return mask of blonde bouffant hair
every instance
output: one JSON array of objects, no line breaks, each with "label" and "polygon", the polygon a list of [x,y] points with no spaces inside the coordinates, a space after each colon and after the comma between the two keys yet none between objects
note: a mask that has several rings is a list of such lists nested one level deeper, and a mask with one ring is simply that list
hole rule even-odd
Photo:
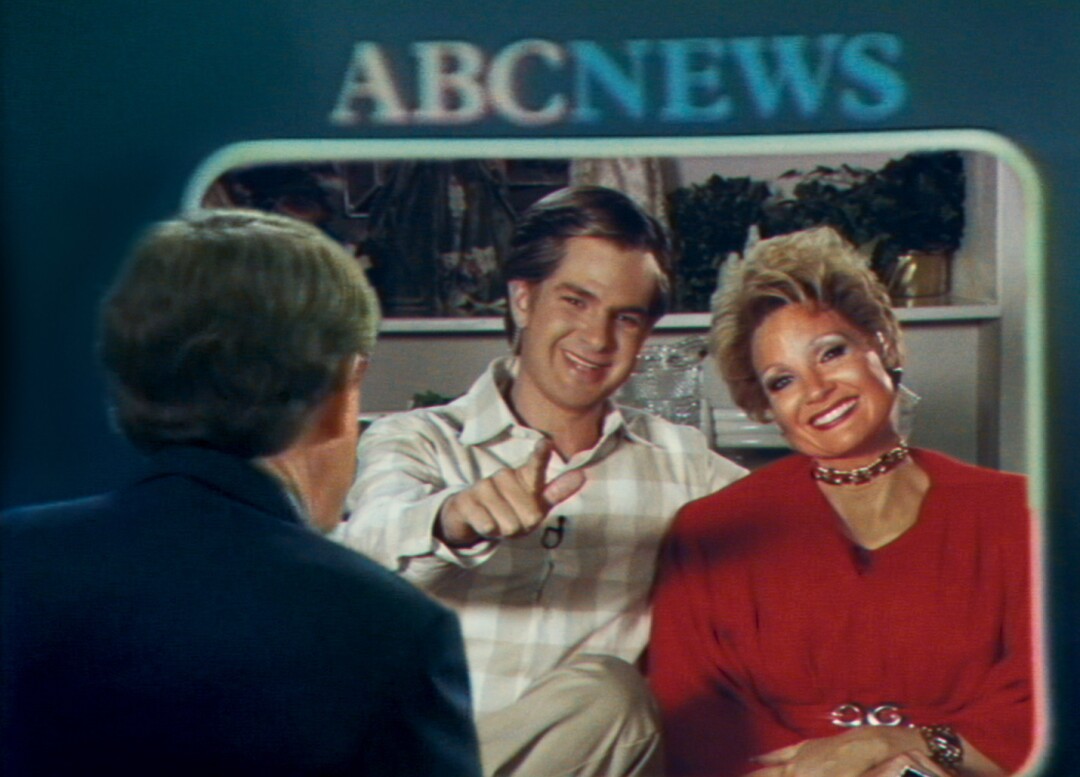
[{"label": "blonde bouffant hair", "polygon": [[752,363],[752,338],[758,326],[775,310],[788,304],[808,304],[823,310],[835,311],[868,337],[877,349],[884,365],[897,382],[902,364],[902,343],[900,329],[885,289],[852,246],[830,227],[819,227],[760,241],[744,259],[729,261],[724,269],[718,292],[714,297],[710,336],[710,348],[735,403],[753,419],[763,422],[769,420],[769,401]]}]

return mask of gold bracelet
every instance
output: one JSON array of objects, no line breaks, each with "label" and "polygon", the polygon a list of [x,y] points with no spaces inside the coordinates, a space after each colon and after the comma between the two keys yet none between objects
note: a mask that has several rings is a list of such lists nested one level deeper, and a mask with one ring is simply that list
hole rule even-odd
[{"label": "gold bracelet", "polygon": [[935,725],[931,726],[920,726],[918,729],[926,744],[930,758],[950,774],[955,776],[959,775],[964,753],[962,741],[951,727],[943,725]]}]

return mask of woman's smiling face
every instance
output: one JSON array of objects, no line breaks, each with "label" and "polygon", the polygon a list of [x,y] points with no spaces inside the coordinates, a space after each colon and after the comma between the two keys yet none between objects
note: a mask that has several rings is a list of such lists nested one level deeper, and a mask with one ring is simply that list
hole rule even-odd
[{"label": "woman's smiling face", "polygon": [[899,438],[892,420],[897,388],[886,370],[872,336],[862,332],[836,311],[807,304],[788,304],[769,314],[754,332],[751,343],[753,366],[770,404],[773,417],[790,444],[798,451],[837,468],[855,467],[868,463],[897,444]]}]

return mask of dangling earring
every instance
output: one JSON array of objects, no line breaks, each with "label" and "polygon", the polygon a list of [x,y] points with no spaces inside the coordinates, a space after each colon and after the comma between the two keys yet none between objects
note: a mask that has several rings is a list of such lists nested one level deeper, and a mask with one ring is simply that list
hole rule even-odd
[{"label": "dangling earring", "polygon": [[898,387],[901,385],[903,373],[903,369],[899,367],[895,367],[887,371],[894,382],[894,386]]}]

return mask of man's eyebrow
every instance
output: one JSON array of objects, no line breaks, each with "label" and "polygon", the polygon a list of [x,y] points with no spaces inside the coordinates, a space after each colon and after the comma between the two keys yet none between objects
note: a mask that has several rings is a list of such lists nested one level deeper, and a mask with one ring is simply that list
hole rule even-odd
[{"label": "man's eyebrow", "polygon": [[[598,295],[587,289],[571,282],[567,281],[560,281],[555,288],[557,292],[564,292],[568,291],[591,300],[598,300]],[[640,306],[625,306],[616,310],[620,313],[630,313],[648,317],[649,313],[648,307]]]},{"label": "man's eyebrow", "polygon": [[556,288],[559,291],[569,291],[579,295],[593,299],[597,298],[596,294],[585,288],[568,281],[560,281]]}]

